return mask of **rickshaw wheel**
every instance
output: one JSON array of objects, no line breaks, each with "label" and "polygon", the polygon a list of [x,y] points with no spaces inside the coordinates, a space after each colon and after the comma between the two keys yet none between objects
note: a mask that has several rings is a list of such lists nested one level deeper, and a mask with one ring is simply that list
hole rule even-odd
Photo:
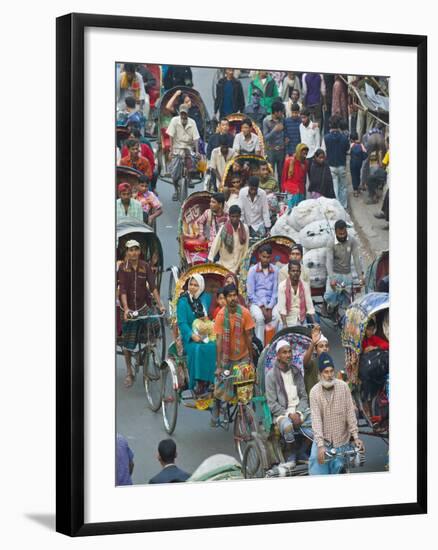
[{"label": "rickshaw wheel", "polygon": [[176,426],[178,410],[178,390],[176,386],[171,368],[166,361],[163,371],[162,369],[162,402],[161,400],[163,418],[165,431],[170,435],[172,434]]},{"label": "rickshaw wheel", "polygon": [[251,407],[240,402],[238,406],[239,407],[234,421],[234,439],[237,452],[242,462],[245,449],[248,444],[253,438],[253,432],[257,432],[257,425],[255,415]]},{"label": "rickshaw wheel", "polygon": [[256,441],[251,441],[246,447],[244,453],[242,463],[243,474],[245,479],[264,478],[265,474],[263,466],[263,460],[261,451],[259,445]]},{"label": "rickshaw wheel", "polygon": [[164,319],[160,318],[159,320],[160,328],[159,334],[156,339],[156,349],[155,353],[158,354],[159,358],[160,358],[161,362],[165,360],[167,348],[166,350],[166,336]]},{"label": "rickshaw wheel", "polygon": [[155,349],[152,349],[144,354],[143,371],[143,379],[147,401],[148,406],[152,411],[157,412],[161,405],[162,385],[162,378],[159,360]]}]

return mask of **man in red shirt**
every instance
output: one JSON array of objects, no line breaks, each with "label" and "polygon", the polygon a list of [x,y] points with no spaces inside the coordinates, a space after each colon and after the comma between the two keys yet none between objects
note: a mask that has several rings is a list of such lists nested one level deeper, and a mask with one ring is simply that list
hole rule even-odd
[{"label": "man in red shirt", "polygon": [[129,155],[121,158],[120,165],[123,166],[127,166],[136,169],[141,172],[150,180],[152,177],[152,169],[150,164],[147,158],[143,157],[140,153],[140,142],[136,139],[129,139],[126,144],[128,148]]}]

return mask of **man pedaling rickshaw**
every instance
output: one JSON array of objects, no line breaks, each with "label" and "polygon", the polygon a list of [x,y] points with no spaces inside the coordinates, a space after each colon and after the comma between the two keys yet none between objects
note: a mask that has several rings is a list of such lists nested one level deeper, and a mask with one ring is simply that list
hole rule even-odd
[{"label": "man pedaling rickshaw", "polygon": [[129,240],[126,244],[126,258],[119,266],[118,274],[120,301],[123,311],[122,331],[123,341],[123,349],[127,372],[125,383],[125,387],[131,387],[134,380],[134,373],[131,361],[132,353],[135,349],[141,325],[151,320],[141,318],[155,313],[153,309],[153,298],[162,314],[166,310],[161,301],[160,295],[155,283],[155,276],[149,264],[140,258],[140,244],[135,240]]},{"label": "man pedaling rickshaw", "polygon": [[[171,200],[178,201],[178,189],[179,181],[182,175],[184,162],[188,172],[193,169],[193,161],[192,156],[194,151],[196,158],[199,158],[199,143],[200,135],[195,121],[188,116],[188,107],[183,103],[179,108],[179,115],[172,118],[166,131],[167,134],[170,138],[170,146],[172,158],[169,167],[175,190]],[[189,183],[189,188],[194,186]]]}]

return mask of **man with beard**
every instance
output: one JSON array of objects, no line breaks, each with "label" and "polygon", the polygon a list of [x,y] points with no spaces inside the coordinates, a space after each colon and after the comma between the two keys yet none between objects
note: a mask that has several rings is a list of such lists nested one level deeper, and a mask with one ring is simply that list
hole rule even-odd
[{"label": "man with beard", "polygon": [[364,285],[364,274],[360,258],[359,244],[353,235],[348,235],[347,226],[345,220],[337,220],[334,227],[335,231],[335,238],[329,242],[326,248],[326,257],[327,279],[326,290],[324,296],[328,314],[333,312],[336,306],[340,304],[341,296],[336,287],[343,284],[347,290],[351,288],[352,283],[351,262],[352,256],[356,271],[361,285]]},{"label": "man with beard", "polygon": [[363,442],[358,437],[358,428],[354,404],[348,384],[341,380],[335,378],[335,368],[333,360],[328,353],[324,352],[319,355],[318,363],[320,375],[320,380],[312,389],[310,393],[310,405],[314,440],[312,447],[309,464],[309,475],[338,474],[343,466],[343,458],[333,458],[325,463],[325,456],[326,448],[335,450],[339,454],[351,448],[351,439],[357,448],[363,452],[364,448]]},{"label": "man with beard", "polygon": [[273,367],[266,375],[266,397],[269,408],[283,438],[288,445],[288,451],[287,461],[295,465],[298,451],[298,459],[302,461],[308,461],[303,449],[298,450],[295,438],[295,431],[303,422],[305,413],[309,406],[303,378],[299,369],[292,364],[292,348],[287,340],[281,339],[276,343],[276,361]]},{"label": "man with beard", "polygon": [[328,340],[322,333],[319,325],[314,325],[311,331],[311,342],[303,357],[304,379],[307,394],[309,397],[311,389],[319,382],[319,371],[318,364],[319,356],[324,352],[329,353],[330,349]]}]

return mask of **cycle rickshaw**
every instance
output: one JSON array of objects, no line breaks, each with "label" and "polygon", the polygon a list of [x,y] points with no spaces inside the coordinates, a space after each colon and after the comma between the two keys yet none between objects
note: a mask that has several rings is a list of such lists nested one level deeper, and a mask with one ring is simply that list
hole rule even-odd
[{"label": "cycle rickshaw", "polygon": [[193,193],[183,202],[178,221],[178,232],[177,236],[179,244],[180,267],[183,271],[189,266],[206,262],[208,255],[208,241],[200,235],[197,221],[200,217],[210,206],[211,192],[203,191]]},{"label": "cycle rickshaw", "polygon": [[[272,247],[272,258],[271,262],[280,269],[289,262],[290,251],[294,241],[288,237],[278,236],[270,236],[254,242],[250,247],[242,263],[239,280],[239,291],[246,302],[247,300],[247,290],[246,283],[248,272],[251,267],[259,262],[259,250],[263,245],[268,244]],[[273,331],[271,325],[266,325],[265,330],[265,336],[263,346],[268,344],[273,335]]]},{"label": "cycle rickshaw", "polygon": [[125,182],[131,184],[132,189],[135,193],[137,184],[139,183],[140,177],[144,176],[144,174],[138,170],[134,168],[126,166],[117,166],[116,173],[116,194],[117,192],[117,186],[121,183]]},{"label": "cycle rickshaw", "polygon": [[[173,295],[169,301],[169,318],[172,328],[174,340],[169,346],[166,358],[162,365],[163,376],[162,399],[162,408],[164,427],[168,434],[172,434],[176,426],[179,403],[196,410],[213,412],[216,400],[213,391],[214,387],[210,386],[207,393],[198,397],[190,391],[186,391],[190,383],[187,361],[177,326],[176,309],[178,299],[190,278],[196,273],[201,274],[204,278],[207,292],[215,296],[218,288],[224,285],[226,278],[233,274],[219,264],[206,263],[201,265],[192,266],[178,278]],[[254,369],[249,365],[234,368],[233,372],[226,375],[232,382],[234,390],[232,399],[225,401],[221,401],[217,425],[227,430],[234,422],[234,438],[237,451],[242,460],[245,445],[252,438],[251,433],[256,429],[255,420],[252,409],[248,404],[251,400],[255,378]],[[255,365],[261,351],[253,338],[253,354]]]},{"label": "cycle rickshaw", "polygon": [[[206,169],[206,162],[202,159],[204,144],[209,134],[210,121],[207,109],[198,91],[192,88],[181,86],[169,90],[156,102],[156,107],[158,114],[157,127],[157,141],[158,143],[157,156],[158,169],[160,178],[169,183],[173,183],[169,170],[169,164],[171,159],[170,138],[167,134],[167,129],[171,120],[178,113],[169,111],[167,104],[174,94],[179,90],[184,94],[189,96],[191,101],[194,114],[188,116],[192,118],[195,117],[201,139],[199,150],[201,154],[201,160],[193,163],[193,167],[189,174],[190,182],[194,184],[202,183]],[[177,109],[177,101],[175,105]]]},{"label": "cycle rickshaw", "polygon": [[[274,366],[276,359],[276,344],[280,339],[288,341],[292,348],[293,354],[292,363],[304,374],[303,357],[311,342],[311,327],[297,326],[283,329],[277,333],[269,345],[265,347],[258,361],[256,393],[251,402],[255,408],[257,429],[254,431],[252,440],[247,444],[243,458],[243,472],[245,478],[286,477],[308,476],[308,469],[307,460],[298,460],[298,463],[291,463],[287,461],[288,445],[281,436],[277,425],[274,421],[265,396],[265,383],[266,375]],[[295,431],[296,440],[302,447],[308,458],[313,440],[310,412],[308,408],[304,413],[304,421]],[[364,464],[364,457],[355,449],[347,450],[340,455],[327,446],[326,453],[326,461],[338,458],[343,458],[343,472],[348,473],[359,458],[360,464]]]},{"label": "cycle rickshaw", "polygon": [[[165,357],[166,351],[166,340],[164,318],[162,314],[143,316],[138,316],[138,312],[133,312],[132,320],[144,320],[145,322],[137,325],[136,344],[136,349],[133,355],[134,362],[133,367],[136,375],[141,368],[148,406],[155,411],[160,407],[161,401],[160,389],[161,385],[161,375],[160,366]],[[132,218],[128,218],[117,224],[117,266],[126,260],[126,242],[133,239],[139,242],[141,251],[140,258],[149,263],[155,276],[156,287],[160,290],[163,267],[163,253],[160,241],[150,227]],[[117,304],[116,311],[117,333],[117,355],[123,355],[123,342],[121,338],[121,306]]]},{"label": "cycle rickshaw", "polygon": [[365,277],[365,291],[368,292],[379,291],[382,285],[385,282],[384,279],[389,276],[389,251],[385,250],[374,260],[368,268]]},{"label": "cycle rickshaw", "polygon": [[[238,175],[241,181],[241,187],[244,187],[247,183],[250,176],[257,175],[259,174],[259,167],[261,162],[266,162],[265,158],[259,155],[247,154],[240,155],[237,155],[228,161],[225,167],[224,174],[219,186],[219,191],[222,192],[226,189],[231,187],[231,181],[233,176]],[[273,168],[269,165],[271,172]]]},{"label": "cycle rickshaw", "polygon": [[[389,351],[377,350],[367,353],[363,353],[363,342],[367,325],[371,319],[375,322],[376,334],[385,340],[389,342],[389,294],[382,292],[371,292],[355,300],[347,310],[345,315],[341,339],[345,351],[346,365],[345,380],[349,383],[353,397],[359,412],[359,428],[366,429],[362,433],[381,437],[386,442],[389,436]],[[364,406],[371,396],[370,407]]]}]

